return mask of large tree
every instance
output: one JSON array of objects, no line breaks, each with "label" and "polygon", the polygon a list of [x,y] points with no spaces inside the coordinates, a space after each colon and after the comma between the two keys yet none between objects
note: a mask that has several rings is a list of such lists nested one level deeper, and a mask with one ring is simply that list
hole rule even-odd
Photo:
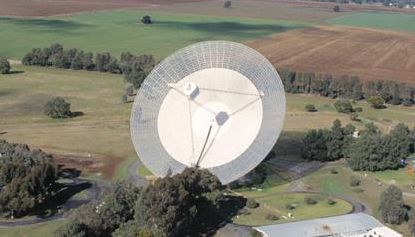
[{"label": "large tree", "polygon": [[94,202],[84,205],[77,209],[71,212],[68,216],[71,221],[70,223],[77,223],[83,225],[89,236],[100,237],[111,236],[111,233],[122,224],[132,219],[134,215],[134,209],[135,203],[140,194],[140,190],[129,183],[125,182],[116,183],[104,197],[98,202]]},{"label": "large tree", "polygon": [[385,107],[385,99],[380,96],[370,96],[372,97],[368,98],[368,102],[370,103],[372,107],[376,109],[380,109]]},{"label": "large tree", "polygon": [[155,66],[155,58],[151,55],[145,55],[135,56],[128,52],[121,54],[121,69],[124,76],[125,81],[130,84],[136,89],[139,89],[142,83],[147,76]]},{"label": "large tree", "polygon": [[302,155],[304,159],[310,160],[327,161],[327,149],[326,138],[328,131],[326,130],[321,129],[315,130],[317,129],[313,129],[308,132],[307,133],[303,140],[303,146],[304,144]]},{"label": "large tree", "polygon": [[55,164],[52,156],[39,150],[31,150],[26,144],[15,144],[9,143],[0,139],[0,152],[1,156],[0,163],[0,213],[5,213],[16,217],[24,215],[47,197],[51,196],[51,191],[58,176],[58,170]]},{"label": "large tree", "polygon": [[353,170],[364,170],[377,171],[389,169],[396,169],[402,166],[402,161],[408,157],[413,151],[413,141],[412,134],[408,127],[403,124],[398,124],[388,135],[384,135],[372,124],[368,124],[360,137],[353,140],[347,150],[348,163]]},{"label": "large tree", "polygon": [[217,191],[222,188],[220,181],[207,170],[200,170],[193,168],[187,168],[180,174],[174,176],[156,180],[154,184],[149,186],[145,189],[141,198],[137,204],[136,215],[136,220],[143,220],[151,230],[160,232],[161,236],[183,236],[193,229],[198,229],[197,225],[201,226],[205,222],[209,220],[202,218],[207,213],[215,210],[213,205],[221,194]]},{"label": "large tree", "polygon": [[328,160],[335,160],[339,159],[343,157],[343,147],[345,138],[344,129],[342,128],[340,120],[336,119],[333,124],[331,130],[327,133],[326,138],[327,154]]},{"label": "large tree", "polygon": [[59,97],[55,97],[47,102],[44,107],[44,113],[48,116],[55,119],[58,118],[67,118],[72,116],[72,113],[70,109],[70,103],[66,102],[63,98]]},{"label": "large tree", "polygon": [[4,58],[0,58],[0,74],[9,74],[10,72],[10,64],[8,60]]},{"label": "large tree", "polygon": [[381,214],[382,220],[387,223],[394,224],[400,224],[405,218],[406,214],[406,210],[404,205],[404,201],[403,197],[402,192],[398,187],[391,185],[386,190],[381,193],[380,199],[379,210]]}]

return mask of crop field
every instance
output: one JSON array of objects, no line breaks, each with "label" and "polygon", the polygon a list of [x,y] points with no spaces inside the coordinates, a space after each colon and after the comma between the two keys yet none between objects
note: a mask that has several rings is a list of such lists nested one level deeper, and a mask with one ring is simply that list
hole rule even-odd
[{"label": "crop field", "polygon": [[[123,11],[108,11],[88,13],[54,17],[23,19],[0,17],[0,55],[7,58],[20,59],[34,47],[44,47],[56,42],[62,43],[67,48],[73,47],[87,51],[100,52],[108,51],[118,56],[123,52],[129,51],[138,54],[152,54],[161,59],[178,49],[193,43],[206,40],[219,40],[246,41],[303,26],[302,24],[285,21],[268,20],[233,17],[217,17],[198,15],[172,14],[146,11]],[[145,14],[150,14],[155,24],[145,25],[139,22]]]},{"label": "crop field", "polygon": [[329,19],[336,17],[352,14],[348,11],[345,11],[338,13],[332,11],[334,4],[328,3],[320,3],[309,1],[289,1],[275,0],[271,1],[265,0],[240,0],[232,2],[232,7],[228,9],[223,8],[223,1],[219,0],[214,1],[199,1],[188,3],[181,3],[165,5],[151,6],[144,6],[140,8],[144,9],[155,10],[159,11],[181,13],[188,13],[219,16],[226,16],[245,17],[269,19],[294,21],[312,23],[324,23]]},{"label": "crop field", "polygon": [[415,83],[414,79],[415,71],[415,33],[397,32],[380,30],[344,27],[317,26],[302,29],[298,29],[257,40],[251,42],[248,44],[262,53],[279,69],[291,69],[299,71],[322,73],[331,73],[335,75],[355,75],[364,80],[389,80],[410,83]]},{"label": "crop field", "polygon": [[355,13],[353,14],[347,15],[336,18],[330,19],[327,21],[331,24],[340,25],[345,25],[361,27],[373,28],[395,30],[408,31],[415,32],[415,14],[395,13]]},{"label": "crop field", "polygon": [[84,0],[80,1],[66,0],[39,0],[35,1],[29,0],[2,0],[0,11],[0,15],[21,16],[46,16],[79,12],[86,11],[91,11],[109,9],[129,8],[133,8],[148,5],[158,6],[168,4],[183,2],[194,2],[199,0]]}]

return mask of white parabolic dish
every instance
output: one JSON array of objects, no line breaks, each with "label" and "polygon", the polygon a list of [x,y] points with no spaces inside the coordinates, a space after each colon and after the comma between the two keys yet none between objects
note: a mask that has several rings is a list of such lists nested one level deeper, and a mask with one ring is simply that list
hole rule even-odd
[{"label": "white parabolic dish", "polygon": [[178,51],[158,64],[143,83],[134,102],[131,118],[131,132],[134,146],[140,159],[153,173],[159,176],[178,173],[187,167],[195,166],[208,169],[220,179],[224,185],[241,177],[257,166],[267,155],[276,143],[282,129],[285,112],[285,95],[281,80],[276,70],[268,60],[256,51],[242,44],[223,41],[208,41],[195,44]]}]

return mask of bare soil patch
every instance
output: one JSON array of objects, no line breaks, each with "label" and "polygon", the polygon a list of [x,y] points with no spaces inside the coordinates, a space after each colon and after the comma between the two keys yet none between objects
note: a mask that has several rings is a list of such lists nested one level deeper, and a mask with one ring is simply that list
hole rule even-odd
[{"label": "bare soil patch", "polygon": [[335,75],[356,75],[365,80],[388,80],[409,83],[415,83],[415,34],[390,31],[360,28],[319,26],[290,31],[269,37],[250,42],[249,45],[261,52],[279,69],[290,69],[298,71],[306,71],[320,73],[331,73]]},{"label": "bare soil patch", "polygon": [[61,155],[63,154],[55,154],[54,157],[57,164],[61,165],[65,168],[69,168],[79,170],[81,171],[83,176],[88,175],[93,175],[100,176],[105,179],[111,179],[113,178],[119,164],[121,164],[123,160],[122,158],[114,158],[96,154],[81,155],[69,154]]}]

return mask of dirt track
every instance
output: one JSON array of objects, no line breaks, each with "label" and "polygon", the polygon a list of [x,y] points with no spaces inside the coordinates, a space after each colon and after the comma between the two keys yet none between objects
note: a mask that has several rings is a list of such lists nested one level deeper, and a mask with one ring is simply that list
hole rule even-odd
[{"label": "dirt track", "polygon": [[249,45],[261,52],[279,69],[291,69],[301,71],[308,71],[322,73],[331,73],[337,75],[356,75],[365,80],[390,80],[411,83],[415,83],[415,34],[359,28],[345,27],[338,27],[320,26],[291,31],[276,35],[268,38],[256,40],[249,43]]}]

